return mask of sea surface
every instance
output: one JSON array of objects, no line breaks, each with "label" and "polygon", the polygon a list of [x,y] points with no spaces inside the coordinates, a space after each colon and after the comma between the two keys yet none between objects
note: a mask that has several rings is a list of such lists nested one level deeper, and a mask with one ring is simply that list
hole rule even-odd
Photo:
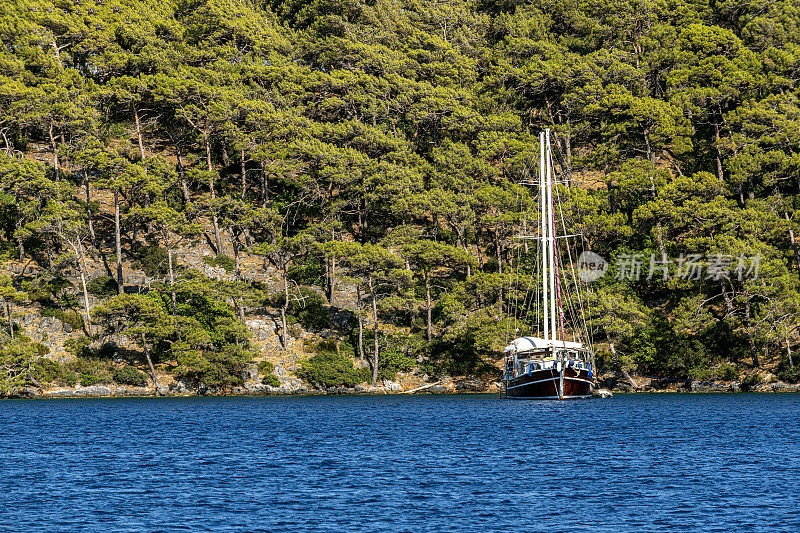
[{"label": "sea surface", "polygon": [[0,530],[7,531],[383,531],[659,531],[669,529],[720,531],[800,531],[800,395],[757,394],[713,395],[640,394],[581,401],[513,401],[491,396],[365,396],[16,400],[0,401]]}]

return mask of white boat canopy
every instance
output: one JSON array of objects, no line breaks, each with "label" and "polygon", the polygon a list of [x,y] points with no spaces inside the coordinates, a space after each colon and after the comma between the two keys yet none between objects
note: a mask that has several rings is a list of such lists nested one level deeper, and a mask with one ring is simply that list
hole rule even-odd
[{"label": "white boat canopy", "polygon": [[582,343],[557,340],[546,340],[541,338],[525,336],[527,337],[520,337],[515,339],[505,348],[504,352],[523,352],[554,347],[556,348],[579,349],[585,348]]}]

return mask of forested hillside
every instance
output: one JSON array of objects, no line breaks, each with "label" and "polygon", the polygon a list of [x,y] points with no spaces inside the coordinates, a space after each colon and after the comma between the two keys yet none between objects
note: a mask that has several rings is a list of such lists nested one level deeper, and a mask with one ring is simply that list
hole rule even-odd
[{"label": "forested hillside", "polygon": [[[795,0],[445,0],[162,0],[0,1],[0,255],[4,264],[0,285],[4,306],[0,363],[0,393],[26,385],[144,381],[161,372],[214,388],[241,384],[250,362],[267,357],[248,324],[263,319],[274,325],[279,352],[318,353],[295,371],[310,383],[346,384],[377,381],[414,368],[431,375],[492,373],[515,326],[514,319],[526,295],[509,287],[533,275],[517,236],[537,192],[521,183],[537,170],[539,130],[551,128],[563,178],[573,178],[561,191],[587,248],[609,260],[609,274],[589,285],[588,319],[602,368],[676,378],[729,379],[761,367],[796,380],[792,355],[798,344],[800,284],[796,234],[800,220],[800,8]],[[55,318],[73,331],[63,343],[74,358],[57,353],[30,317]],[[109,338],[125,347],[126,361],[109,355]],[[267,360],[260,366],[265,382],[278,383]]]}]

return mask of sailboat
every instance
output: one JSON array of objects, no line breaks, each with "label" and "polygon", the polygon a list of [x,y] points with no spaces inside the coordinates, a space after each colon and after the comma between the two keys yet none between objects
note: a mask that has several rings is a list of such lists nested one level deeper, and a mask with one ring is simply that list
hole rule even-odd
[{"label": "sailboat", "polygon": [[[515,399],[569,399],[590,398],[593,381],[594,354],[590,346],[589,332],[580,303],[581,293],[570,252],[568,256],[571,280],[561,274],[566,270],[561,264],[556,244],[576,235],[567,235],[563,213],[558,212],[563,231],[561,236],[556,235],[556,203],[554,199],[554,168],[549,129],[540,133],[539,198],[538,234],[518,235],[519,239],[528,239],[537,243],[538,256],[535,264],[541,276],[536,276],[536,297],[530,299],[536,304],[539,336],[521,336],[513,339],[504,350],[506,361],[503,377],[505,397]],[[567,340],[564,307],[564,293],[569,280],[574,284],[574,297],[569,302],[573,317],[568,329],[573,340]]]}]

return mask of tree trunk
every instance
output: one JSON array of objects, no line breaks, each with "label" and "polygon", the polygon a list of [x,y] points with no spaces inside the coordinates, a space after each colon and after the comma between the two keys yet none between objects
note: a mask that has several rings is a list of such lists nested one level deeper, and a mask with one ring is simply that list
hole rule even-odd
[{"label": "tree trunk", "polygon": [[235,264],[234,269],[234,275],[237,280],[241,280],[240,253],[239,231],[238,232],[232,228],[230,232],[231,236],[231,242],[234,255],[234,260]]},{"label": "tree trunk", "polygon": [[794,369],[793,355],[791,349],[789,340],[788,335],[785,339],[786,346],[787,352],[787,356],[790,369]]},{"label": "tree trunk", "polygon": [[727,316],[732,316],[734,312],[733,303],[722,279],[720,278],[719,283],[722,295],[726,306]]},{"label": "tree trunk", "polygon": [[374,387],[377,383],[378,373],[379,349],[378,327],[377,306],[377,301],[371,277],[368,280],[369,288],[371,296],[371,303],[373,319],[374,348],[372,370],[372,384]]},{"label": "tree trunk", "polygon": [[61,47],[59,47],[56,41],[52,40],[50,44],[54,52],[54,55],[59,68],[59,70],[63,70],[63,64],[62,60],[60,56],[60,51]]},{"label": "tree trunk", "polygon": [[91,197],[90,194],[90,188],[88,176],[84,168],[83,173],[86,201],[87,223],[92,244],[97,248],[96,235],[94,228],[90,202]]},{"label": "tree trunk", "polygon": [[186,180],[185,175],[179,143],[176,141],[175,145],[177,161],[179,175],[183,197],[185,204],[188,204],[190,201],[190,197],[188,187]]},{"label": "tree trunk", "polygon": [[[465,241],[464,230],[463,228],[459,229],[454,226],[454,228],[456,231],[457,241],[457,245],[463,249],[469,255],[469,251]],[[468,261],[466,267],[466,274],[467,278],[471,277],[471,267]]]},{"label": "tree trunk", "polygon": [[[9,333],[11,340],[14,340],[14,332],[12,316],[11,307],[9,302],[5,302],[9,331]],[[787,348],[788,346],[788,340],[787,342]],[[791,359],[791,354],[790,357]]]},{"label": "tree trunk", "polygon": [[357,309],[358,325],[358,352],[360,361],[365,361],[365,353],[363,339],[363,320],[361,304],[361,294],[360,287],[361,286],[357,285],[357,298],[356,305]]},{"label": "tree trunk", "polygon": [[24,260],[25,256],[25,249],[23,241],[21,237],[17,236],[16,238],[19,255],[19,261],[21,262]]},{"label": "tree trunk", "polygon": [[753,340],[751,328],[751,304],[749,300],[745,303],[745,325],[749,348],[753,361],[754,367],[759,368],[760,364],[756,348]]},{"label": "tree trunk", "polygon": [[[795,236],[793,230],[790,225],[788,230],[791,244],[793,249],[795,261],[799,272],[800,270],[800,250],[798,249],[798,245],[795,240]],[[788,212],[784,213],[786,221],[790,221],[790,218]]]},{"label": "tree trunk", "polygon": [[[657,244],[662,260],[666,261],[666,255],[664,242],[663,235],[663,228],[660,220],[658,220],[656,224],[656,238]],[[649,176],[651,186],[650,189],[651,195],[654,201],[657,197],[657,193],[654,179],[651,173]],[[649,152],[649,138],[646,136],[648,140],[648,154]]]},{"label": "tree trunk", "polygon": [[246,182],[246,167],[245,154],[245,150],[243,147],[241,150],[241,160],[240,164],[241,176],[241,199],[245,201],[247,183]]},{"label": "tree trunk", "polygon": [[722,155],[721,151],[719,147],[720,139],[720,124],[716,123],[714,126],[715,130],[715,140],[716,166],[717,176],[719,181],[721,185],[724,184],[724,171],[723,166]]},{"label": "tree trunk", "polygon": [[324,261],[325,272],[324,289],[325,295],[330,305],[332,299],[331,282],[331,273],[330,258],[325,254]]},{"label": "tree trunk", "polygon": [[336,293],[336,259],[334,256],[331,260],[331,267],[330,290],[331,295],[329,299],[329,303],[333,306]]},{"label": "tree trunk", "polygon": [[50,122],[49,129],[49,136],[51,143],[51,148],[53,152],[52,162],[55,174],[55,181],[58,182],[59,180],[59,162],[57,154],[57,146],[55,137],[53,131],[54,127],[52,122]]},{"label": "tree trunk", "polygon": [[173,312],[174,315],[177,315],[177,305],[174,274],[172,246],[167,246],[168,256],[168,264],[171,296]]},{"label": "tree trunk", "polygon": [[144,332],[142,332],[141,337],[144,355],[149,366],[154,386],[157,392],[158,386],[155,369],[151,359]]},{"label": "tree trunk", "polygon": [[267,208],[269,201],[268,182],[268,178],[263,163],[261,165],[261,200],[262,208]]},{"label": "tree trunk", "polygon": [[287,349],[288,343],[286,314],[288,307],[289,300],[288,277],[286,263],[283,263],[283,279],[284,297],[284,301],[281,307],[282,344],[284,349]]},{"label": "tree trunk", "polygon": [[92,332],[91,325],[91,321],[89,303],[89,298],[86,280],[87,267],[82,243],[79,241],[77,244],[78,253],[81,266],[80,269],[80,275],[84,300],[86,324],[85,328],[88,335],[91,336]]},{"label": "tree trunk", "polygon": [[427,325],[426,332],[427,342],[430,343],[432,339],[432,309],[431,296],[429,274],[426,269],[424,272],[424,277],[426,293],[427,319]]},{"label": "tree trunk", "polygon": [[[212,164],[209,134],[204,134],[207,164],[209,175],[209,187],[212,200],[216,198],[214,182],[214,176]],[[223,250],[219,227],[218,218],[216,212],[216,208],[212,208],[212,220],[216,245],[217,249],[217,254],[221,254]]]},{"label": "tree trunk", "polygon": [[120,209],[119,200],[119,194],[117,189],[114,189],[114,201],[115,223],[115,235],[116,257],[117,282],[119,294],[124,294],[124,282],[122,260],[121,237]]},{"label": "tree trunk", "polygon": [[496,250],[496,254],[498,265],[498,273],[502,274],[503,272],[502,266],[501,249],[501,245],[500,241],[499,232],[497,232],[495,246]]},{"label": "tree trunk", "polygon": [[131,105],[134,115],[136,132],[139,150],[140,152],[141,160],[145,160],[145,152],[144,152],[142,136],[140,125],[140,120],[138,110],[135,103],[133,101]]},{"label": "tree trunk", "polygon": [[221,152],[223,167],[227,169],[230,165],[230,158],[225,143],[223,142],[221,146]]}]

